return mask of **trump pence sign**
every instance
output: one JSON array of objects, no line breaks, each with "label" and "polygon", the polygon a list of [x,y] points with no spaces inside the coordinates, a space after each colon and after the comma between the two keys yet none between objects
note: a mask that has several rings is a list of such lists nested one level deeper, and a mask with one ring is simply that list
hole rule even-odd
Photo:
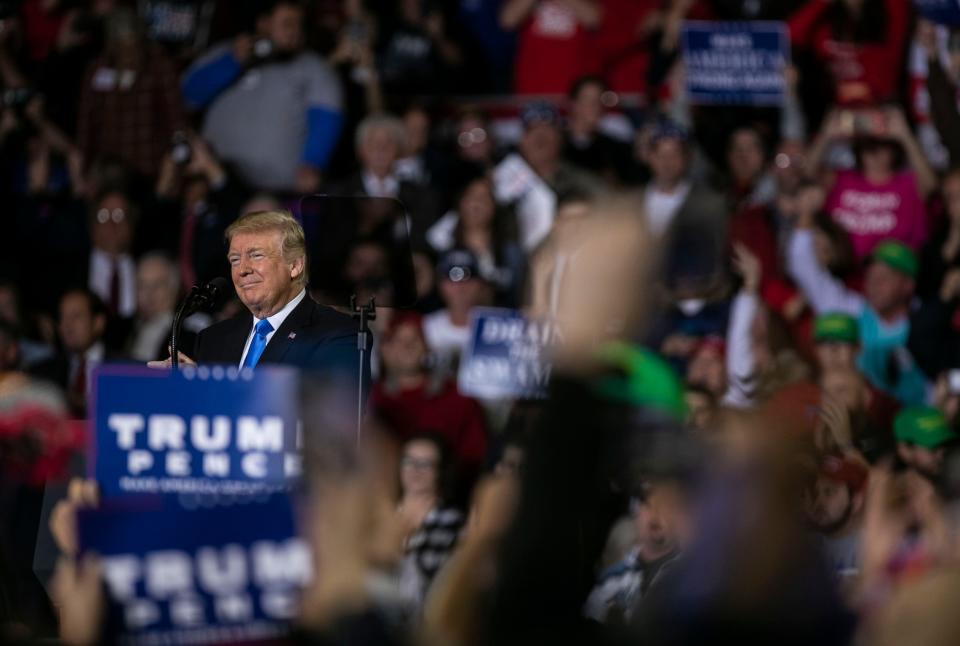
[{"label": "trump pence sign", "polygon": [[81,551],[98,554],[109,601],[108,626],[119,626],[119,643],[139,646],[193,644],[273,643],[284,636],[297,612],[302,590],[314,576],[310,547],[296,535],[291,505],[285,495],[279,494],[260,502],[247,502],[201,510],[186,510],[171,506],[146,511],[128,505],[111,509],[95,509],[78,511],[78,535]]},{"label": "trump pence sign", "polygon": [[104,498],[138,494],[165,494],[247,496],[283,490],[301,472],[300,427],[298,416],[298,376],[295,370],[280,367],[260,368],[256,372],[221,366],[190,366],[173,372],[126,366],[104,366],[95,373],[91,442],[88,451],[88,472],[97,480]]}]

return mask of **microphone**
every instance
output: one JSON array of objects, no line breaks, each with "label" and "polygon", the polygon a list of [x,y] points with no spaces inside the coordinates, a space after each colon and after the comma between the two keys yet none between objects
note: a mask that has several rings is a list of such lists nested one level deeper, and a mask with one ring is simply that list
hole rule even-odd
[{"label": "microphone", "polygon": [[224,277],[216,277],[203,286],[194,286],[188,295],[186,300],[190,303],[189,308],[192,311],[196,311],[213,309],[227,294],[229,289],[229,283]]},{"label": "microphone", "polygon": [[195,285],[181,303],[175,314],[170,337],[171,357],[172,366],[175,371],[179,366],[179,347],[180,333],[183,319],[193,313],[202,310],[212,310],[228,292],[229,284],[227,280],[221,277],[216,277],[203,286]]}]

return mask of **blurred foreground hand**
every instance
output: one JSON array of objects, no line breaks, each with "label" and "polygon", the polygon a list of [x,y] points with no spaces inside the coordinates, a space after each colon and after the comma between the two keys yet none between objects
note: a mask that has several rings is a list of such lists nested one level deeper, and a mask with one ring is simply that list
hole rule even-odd
[{"label": "blurred foreground hand", "polygon": [[52,582],[52,593],[53,601],[59,609],[60,635],[62,642],[71,646],[88,646],[101,643],[101,634],[105,604],[100,561],[93,555],[86,555],[79,560],[63,556],[58,562]]},{"label": "blurred foreground hand", "polygon": [[577,223],[576,235],[559,235],[552,242],[556,252],[569,258],[569,266],[560,281],[560,296],[555,306],[556,318],[564,340],[556,353],[557,363],[564,369],[577,372],[587,364],[592,365],[594,352],[600,343],[616,339],[631,340],[637,336],[646,299],[653,293],[649,274],[654,262],[652,248],[645,230],[642,205],[637,199],[619,198],[593,206],[591,215]]},{"label": "blurred foreground hand", "polygon": [[60,636],[63,642],[72,646],[86,646],[99,643],[104,610],[104,603],[101,565],[96,555],[88,554],[79,559],[76,520],[76,513],[79,509],[96,507],[99,503],[99,494],[96,482],[92,480],[76,478],[69,482],[67,497],[56,504],[51,512],[50,527],[54,539],[63,555],[58,561],[52,583],[52,599],[60,611]]},{"label": "blurred foreground hand", "polygon": [[55,542],[62,553],[67,556],[72,558],[76,556],[78,551],[76,521],[76,510],[83,508],[95,508],[99,503],[99,492],[95,481],[87,479],[74,478],[69,482],[67,498],[58,501],[52,510],[49,523],[50,529]]}]

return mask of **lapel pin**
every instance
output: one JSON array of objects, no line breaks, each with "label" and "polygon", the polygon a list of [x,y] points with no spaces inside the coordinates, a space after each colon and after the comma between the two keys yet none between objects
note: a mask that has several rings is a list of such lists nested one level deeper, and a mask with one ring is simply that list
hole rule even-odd
[{"label": "lapel pin", "polygon": [[288,339],[292,340],[295,339],[296,335],[296,333],[294,332],[290,332],[288,336]]}]

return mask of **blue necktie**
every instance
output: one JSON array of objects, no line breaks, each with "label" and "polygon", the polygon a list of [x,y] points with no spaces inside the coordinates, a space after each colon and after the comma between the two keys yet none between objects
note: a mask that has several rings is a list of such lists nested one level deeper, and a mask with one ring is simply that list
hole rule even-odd
[{"label": "blue necktie", "polygon": [[267,335],[274,330],[268,319],[263,319],[256,324],[253,338],[242,366],[244,368],[252,368],[256,365],[266,346],[267,342]]}]

